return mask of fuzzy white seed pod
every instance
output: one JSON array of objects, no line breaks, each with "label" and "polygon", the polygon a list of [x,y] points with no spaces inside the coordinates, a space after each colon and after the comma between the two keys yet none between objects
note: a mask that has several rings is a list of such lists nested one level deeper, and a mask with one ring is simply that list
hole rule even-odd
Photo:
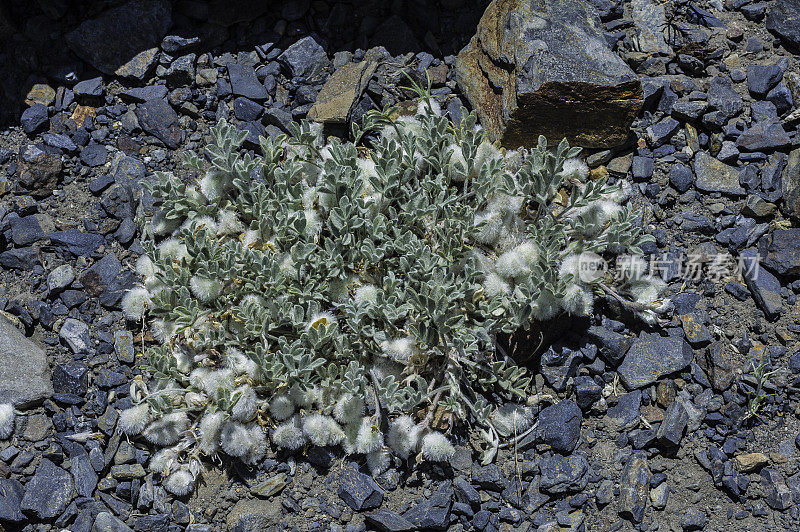
[{"label": "fuzzy white seed pod", "polygon": [[146,279],[156,274],[157,268],[149,256],[145,255],[141,255],[137,260],[135,264],[135,269],[137,273]]},{"label": "fuzzy white seed pod", "polygon": [[289,396],[297,407],[307,409],[311,407],[316,400],[318,395],[318,391],[316,388],[312,387],[305,389],[295,383],[289,390]]},{"label": "fuzzy white seed pod", "polygon": [[387,437],[387,443],[394,453],[403,460],[407,459],[411,454],[415,452],[418,444],[421,430],[410,416],[406,415],[402,415],[391,423]]},{"label": "fuzzy white seed pod", "polygon": [[158,210],[154,214],[151,220],[150,224],[153,234],[158,235],[166,235],[171,233],[177,229],[180,225],[180,221],[176,219],[166,219],[166,211],[162,210]]},{"label": "fuzzy white seed pod", "polygon": [[492,246],[497,244],[503,229],[503,221],[502,216],[499,212],[493,211],[480,213],[475,216],[474,224],[477,229],[473,236],[474,240],[479,243]]},{"label": "fuzzy white seed pod", "polygon": [[125,410],[120,413],[118,421],[118,427],[125,435],[134,436],[140,434],[145,428],[150,421],[150,413],[148,403],[141,403]]},{"label": "fuzzy white seed pod", "polygon": [[151,325],[151,330],[155,338],[162,343],[167,343],[174,333],[176,327],[174,322],[162,320],[163,319],[155,319]]},{"label": "fuzzy white seed pod", "polygon": [[372,476],[377,477],[388,469],[391,464],[391,455],[388,449],[384,446],[366,455],[366,464]]},{"label": "fuzzy white seed pod", "polygon": [[136,287],[127,291],[123,297],[121,303],[123,313],[128,320],[133,321],[140,321],[151,304],[151,294],[146,288],[140,287]]},{"label": "fuzzy white seed pod", "polygon": [[247,384],[236,389],[234,392],[240,394],[239,398],[231,410],[231,415],[233,419],[243,422],[247,422],[251,420],[255,417],[258,407],[258,399],[254,390]]},{"label": "fuzzy white seed pod", "polygon": [[219,281],[195,274],[190,280],[190,288],[193,295],[205,303],[209,303],[217,299],[221,294],[223,286]]},{"label": "fuzzy white seed pod", "polygon": [[152,422],[143,432],[145,439],[154,445],[163,446],[173,445],[182,437],[189,427],[189,420],[185,412],[172,412]]},{"label": "fuzzy white seed pod", "polygon": [[517,214],[521,211],[525,198],[521,196],[514,196],[503,194],[497,194],[489,201],[487,210],[491,212],[496,212],[503,215],[510,214]]},{"label": "fuzzy white seed pod", "polygon": [[494,272],[489,272],[485,277],[483,284],[484,293],[488,297],[492,298],[502,294],[506,294],[510,293],[510,285]]},{"label": "fuzzy white seed pod", "polygon": [[354,296],[354,299],[357,305],[362,306],[374,306],[377,302],[378,290],[376,286],[371,284],[364,284],[356,289]]},{"label": "fuzzy white seed pod", "polygon": [[531,268],[539,262],[540,258],[540,251],[538,246],[533,242],[528,239],[517,246],[515,249],[523,259],[527,265]]},{"label": "fuzzy white seed pod", "polygon": [[632,184],[628,181],[620,181],[613,187],[612,191],[602,195],[601,198],[604,200],[619,204],[626,202],[630,197],[632,190]]},{"label": "fuzzy white seed pod", "polygon": [[588,178],[589,170],[588,165],[582,160],[576,157],[574,158],[570,158],[564,161],[561,174],[566,180],[584,181]]},{"label": "fuzzy white seed pod", "polygon": [[188,354],[181,351],[174,351],[172,355],[175,361],[178,371],[184,374],[188,374],[192,371],[193,363],[192,357]]},{"label": "fuzzy white seed pod", "polygon": [[381,342],[381,349],[386,356],[397,362],[403,363],[407,363],[413,355],[416,347],[416,342],[414,338],[408,335],[407,337]]},{"label": "fuzzy white seed pod", "polygon": [[[318,413],[314,413],[303,417],[302,422],[303,431],[309,442],[318,446],[324,446],[332,444],[331,437],[338,427],[335,421],[331,418]],[[338,432],[335,437],[338,438]]]},{"label": "fuzzy white seed pod", "polygon": [[221,433],[225,424],[225,414],[220,411],[210,413],[206,413],[202,418],[199,425],[200,439],[200,450],[207,455],[215,454],[219,448]]},{"label": "fuzzy white seed pod", "polygon": [[254,379],[258,371],[258,364],[240,350],[235,348],[229,348],[225,353],[224,362],[226,367],[231,370],[237,375],[246,375]]},{"label": "fuzzy white seed pod", "polygon": [[619,271],[619,275],[623,278],[630,281],[635,281],[640,279],[646,275],[647,263],[641,256],[635,255],[622,255],[617,258],[617,267]]},{"label": "fuzzy white seed pod", "polygon": [[292,416],[295,412],[296,406],[287,394],[277,394],[271,400],[269,406],[270,411],[273,417],[278,421],[282,421]]},{"label": "fuzzy white seed pod", "polygon": [[261,239],[261,235],[259,231],[255,230],[246,230],[242,239],[242,243],[245,248],[251,248],[256,246],[260,243]]},{"label": "fuzzy white seed pod", "polygon": [[168,474],[168,472],[172,470],[178,459],[178,452],[173,448],[165,448],[156,452],[150,459],[148,465],[148,470],[151,472],[163,475]]},{"label": "fuzzy white seed pod", "polygon": [[303,430],[299,416],[293,416],[292,418],[277,426],[272,432],[271,439],[276,446],[290,450],[297,450],[307,443],[306,436]]},{"label": "fuzzy white seed pod", "polygon": [[203,410],[208,405],[208,401],[206,397],[202,394],[194,392],[187,392],[184,397],[184,401],[188,410],[192,411],[196,411]]},{"label": "fuzzy white seed pod", "polygon": [[189,494],[194,488],[194,484],[195,480],[193,476],[186,466],[181,466],[180,468],[170,474],[162,483],[165,490],[174,495],[181,497]]},{"label": "fuzzy white seed pod", "polygon": [[446,461],[453,457],[455,453],[455,449],[446,437],[441,432],[432,431],[423,436],[421,444],[421,451],[424,458],[433,461]]},{"label": "fuzzy white seed pod", "polygon": [[197,216],[187,220],[182,224],[181,228],[194,232],[204,229],[209,235],[215,235],[217,232],[217,224],[215,220],[209,216]]},{"label": "fuzzy white seed pod", "polygon": [[249,452],[252,445],[251,436],[246,426],[237,422],[229,420],[224,425],[220,434],[220,445],[224,452],[230,456],[235,457],[241,457]]},{"label": "fuzzy white seed pod", "polygon": [[360,175],[366,186],[370,186],[370,178],[374,178],[378,177],[375,162],[371,159],[363,158],[359,158],[356,163]]},{"label": "fuzzy white seed pod", "polygon": [[532,316],[539,321],[546,321],[556,316],[560,309],[560,304],[558,300],[549,293],[543,293],[532,304]]},{"label": "fuzzy white seed pod", "polygon": [[220,172],[209,170],[200,181],[200,191],[210,202],[218,198],[224,194],[227,183],[227,177]]},{"label": "fuzzy white seed pod", "polygon": [[585,316],[591,314],[593,307],[593,298],[589,289],[582,283],[569,283],[566,288],[561,303],[562,309],[571,315]]},{"label": "fuzzy white seed pod", "polygon": [[361,421],[356,438],[355,445],[355,452],[362,454],[367,454],[377,450],[383,446],[383,436],[379,429],[374,424],[370,417],[364,417]]},{"label": "fuzzy white seed pod", "polygon": [[13,404],[8,403],[0,404],[0,439],[4,440],[9,438],[13,432],[15,427],[15,413]]},{"label": "fuzzy white seed pod", "polygon": [[418,102],[417,107],[416,113],[420,115],[427,116],[441,116],[442,112],[441,106],[439,104],[435,99],[431,98],[422,99]]},{"label": "fuzzy white seed pod", "polygon": [[247,465],[254,465],[262,459],[266,453],[267,449],[267,444],[266,435],[263,429],[258,424],[254,423],[248,429],[251,442],[250,450],[241,458]]},{"label": "fuzzy white seed pod", "polygon": [[323,224],[319,214],[315,209],[305,209],[304,212],[305,220],[306,224],[304,232],[306,235],[313,236],[318,234],[322,230]]},{"label": "fuzzy white seed pod", "polygon": [[[479,174],[481,168],[493,161],[502,159],[502,154],[498,148],[492,143],[485,140],[477,147],[473,170],[470,174],[470,179],[476,178]],[[518,212],[519,208],[512,211],[514,212]],[[521,200],[520,202],[520,209],[521,207]]]},{"label": "fuzzy white seed pod", "polygon": [[499,435],[503,437],[518,435],[529,429],[533,421],[533,415],[530,408],[522,405],[510,403],[497,408],[491,415],[490,418]]},{"label": "fuzzy white seed pod", "polygon": [[495,265],[497,273],[504,279],[508,280],[513,279],[521,279],[531,275],[531,269],[526,260],[524,255],[516,248],[499,255]]},{"label": "fuzzy white seed pod", "polygon": [[339,399],[336,404],[333,411],[334,417],[338,422],[347,425],[355,422],[360,419],[364,411],[364,403],[363,398],[354,396],[350,394],[344,394]]},{"label": "fuzzy white seed pod", "polygon": [[217,236],[239,235],[246,229],[239,219],[236,212],[231,210],[224,210],[218,215],[216,227],[216,232]]},{"label": "fuzzy white seed pod", "polygon": [[165,240],[158,245],[158,249],[161,257],[166,258],[180,262],[181,261],[189,258],[186,245],[179,241],[177,238],[172,237]]},{"label": "fuzzy white seed pod", "polygon": [[657,277],[647,275],[631,282],[630,288],[636,302],[642,304],[651,304],[658,300],[666,285],[664,281]]}]

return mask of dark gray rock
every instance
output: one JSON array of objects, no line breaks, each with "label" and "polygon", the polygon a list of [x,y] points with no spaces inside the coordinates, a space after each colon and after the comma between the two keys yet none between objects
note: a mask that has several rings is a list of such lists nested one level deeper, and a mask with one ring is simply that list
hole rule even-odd
[{"label": "dark gray rock", "polygon": [[639,523],[643,520],[649,493],[649,485],[651,474],[645,457],[633,456],[628,460],[623,469],[620,481],[620,491],[618,503],[618,514],[624,518]]},{"label": "dark gray rock", "polygon": [[387,509],[380,509],[372,513],[365,515],[365,521],[370,527],[383,532],[405,532],[415,530],[416,526],[405,518],[397,513]]},{"label": "dark gray rock", "polygon": [[33,135],[46,129],[49,123],[48,110],[46,106],[40,103],[36,103],[24,110],[20,120],[23,131],[29,135]]},{"label": "dark gray rock", "polygon": [[572,145],[609,148],[621,144],[628,136],[630,124],[641,108],[643,101],[641,82],[629,66],[608,46],[595,11],[583,1],[569,0],[534,2],[515,0],[510,2],[492,2],[484,13],[475,36],[458,55],[455,67],[456,80],[478,115],[491,140],[498,140],[506,147],[535,146],[540,133],[555,143],[566,137]]},{"label": "dark gray rock", "polygon": [[632,174],[634,178],[642,180],[650,178],[653,174],[654,168],[654,160],[650,157],[633,156],[631,166]]},{"label": "dark gray rock", "polygon": [[88,388],[89,372],[88,368],[85,363],[78,361],[74,361],[69,363],[56,365],[53,371],[53,388],[55,393],[59,393],[72,394],[82,396],[86,394]]},{"label": "dark gray rock", "polygon": [[0,478],[0,522],[5,523],[22,523],[26,519],[21,510],[21,502],[24,493],[24,489],[21,483],[15,479]]},{"label": "dark gray rock", "polygon": [[142,51],[158,46],[171,24],[171,3],[166,0],[132,0],[122,5],[106,10],[95,18],[85,20],[65,36],[67,44],[80,58],[86,61],[98,70],[106,74],[112,74]]},{"label": "dark gray rock", "polygon": [[553,387],[556,391],[561,391],[565,390],[569,380],[576,374],[582,355],[580,352],[562,344],[556,344],[549,347],[541,356],[541,363],[540,372],[545,378],[549,385]]},{"label": "dark gray rock", "polygon": [[133,532],[133,530],[117,517],[108,512],[100,512],[95,519],[90,532]]},{"label": "dark gray rock", "polygon": [[781,511],[787,510],[792,504],[792,494],[783,476],[777,470],[770,468],[763,468],[760,473],[762,487],[765,493],[765,502],[772,508]]},{"label": "dark gray rock", "polygon": [[264,101],[270,96],[263,84],[259,82],[254,69],[250,66],[236,63],[228,63],[227,68],[230,81],[231,89],[234,95],[239,96],[255,101]]},{"label": "dark gray rock", "polygon": [[563,453],[571,453],[575,448],[579,439],[582,419],[581,410],[576,403],[567,399],[543,409],[538,416],[537,440],[548,445],[555,451]]},{"label": "dark gray rock", "polygon": [[119,96],[123,101],[127,101],[135,103],[143,103],[149,100],[158,99],[165,100],[169,91],[165,85],[151,85],[151,86],[131,88],[121,92]]},{"label": "dark gray rock", "polygon": [[453,483],[454,491],[458,500],[469,505],[474,508],[479,507],[481,502],[480,494],[464,477],[458,476]]},{"label": "dark gray rock", "polygon": [[69,229],[62,231],[56,231],[48,233],[47,236],[50,240],[51,245],[57,248],[61,248],[65,251],[76,256],[90,257],[94,255],[99,248],[105,243],[105,239],[100,235],[94,233],[84,232],[74,229]]},{"label": "dark gray rock", "polygon": [[544,458],[540,461],[539,466],[541,476],[539,489],[545,493],[558,494],[580,491],[584,489],[588,482],[587,476],[588,462],[584,456],[577,454],[566,457],[557,454]]},{"label": "dark gray rock", "polygon": [[172,54],[189,49],[200,43],[200,37],[183,37],[175,35],[168,35],[161,41],[161,49],[167,53]]},{"label": "dark gray rock", "polygon": [[707,517],[704,511],[697,508],[688,508],[683,514],[680,522],[681,526],[684,531],[689,531],[702,530],[707,525]]},{"label": "dark gray rock", "polygon": [[679,447],[688,423],[688,414],[680,401],[674,400],[668,407],[663,420],[660,425],[656,433],[656,437],[662,446],[672,449]]},{"label": "dark gray rock", "polygon": [[27,246],[35,243],[40,240],[45,236],[38,219],[36,215],[29,215],[11,220],[11,232],[12,242],[17,246]]},{"label": "dark gray rock", "polygon": [[729,346],[722,342],[714,342],[708,347],[704,356],[699,361],[700,366],[708,376],[713,389],[718,392],[726,391],[736,379],[736,371],[737,367]]},{"label": "dark gray rock", "polygon": [[257,120],[263,111],[265,106],[243,97],[236,97],[233,102],[233,110],[237,119],[248,122]]},{"label": "dark gray rock", "polygon": [[710,107],[719,111],[724,116],[726,120],[735,116],[743,109],[743,101],[733,87],[730,79],[726,76],[717,76],[711,81],[707,94]]},{"label": "dark gray rock", "polygon": [[781,285],[777,278],[759,264],[760,259],[757,250],[750,248],[741,251],[740,258],[745,265],[742,272],[745,282],[757,304],[764,312],[769,320],[776,320],[781,313],[783,300],[780,293]]},{"label": "dark gray rock", "polygon": [[676,118],[685,122],[695,122],[705,113],[708,107],[708,103],[704,101],[690,100],[683,100],[676,102],[672,109],[672,115]]},{"label": "dark gray rock", "polygon": [[37,405],[52,395],[53,391],[49,373],[49,368],[45,352],[29,340],[5,318],[0,315],[0,403],[11,403],[19,407],[27,407]]},{"label": "dark gray rock", "polygon": [[736,168],[723,163],[705,152],[700,151],[696,156],[694,163],[694,170],[696,177],[695,184],[697,188],[705,192],[719,192],[731,195],[744,195],[745,191],[740,185],[740,176],[739,172]]},{"label": "dark gray rock", "polygon": [[791,145],[791,140],[781,124],[773,123],[760,122],[747,129],[736,139],[736,145],[739,150],[753,152],[770,151],[785,148]]},{"label": "dark gray rock", "polygon": [[602,397],[602,388],[589,376],[582,375],[575,378],[575,382],[576,404],[584,411],[588,410]]},{"label": "dark gray rock", "polygon": [[675,133],[680,129],[681,125],[678,121],[671,117],[668,117],[650,126],[645,130],[648,138],[648,142],[651,148],[656,148],[668,142]]},{"label": "dark gray rock", "polygon": [[179,124],[177,114],[165,100],[161,99],[150,99],[139,105],[138,105],[135,113],[140,126],[146,132],[160,140],[170,149],[175,149],[179,146],[183,139],[183,133]]},{"label": "dark gray rock", "polygon": [[762,98],[774,87],[779,83],[783,75],[783,69],[778,65],[751,65],[747,67],[747,82],[750,93],[757,98]]},{"label": "dark gray rock", "polygon": [[293,77],[301,77],[309,80],[317,78],[329,64],[328,56],[323,47],[311,36],[307,36],[297,41],[287,48],[277,59],[291,75]]},{"label": "dark gray rock", "polygon": [[87,166],[92,167],[96,167],[104,165],[107,161],[108,151],[104,145],[92,142],[81,151],[80,156],[81,162]]},{"label": "dark gray rock", "polygon": [[681,370],[688,366],[694,356],[691,346],[681,337],[662,337],[657,334],[648,334],[643,332],[636,340],[627,353],[623,362],[618,369],[622,382],[630,390],[646,386],[654,382],[661,377]]},{"label": "dark gray rock", "polygon": [[611,425],[616,430],[622,431],[632,428],[639,424],[641,400],[642,396],[641,390],[636,390],[619,396],[617,403],[608,409],[607,415]]},{"label": "dark gray rock", "polygon": [[508,482],[500,469],[496,464],[492,463],[481,467],[473,468],[471,472],[471,480],[472,484],[482,489],[499,492],[505,488]]},{"label": "dark gray rock", "polygon": [[83,447],[79,445],[75,445],[70,452],[70,472],[72,476],[77,494],[82,497],[92,497],[95,489],[98,483],[98,474],[92,466],[89,459],[89,455]]},{"label": "dark gray rock", "polygon": [[633,341],[632,339],[608,328],[603,326],[591,326],[587,332],[592,339],[600,344],[600,354],[613,365],[618,365],[622,360]]},{"label": "dark gray rock", "polygon": [[680,193],[686,192],[692,185],[694,180],[694,174],[690,168],[681,164],[675,164],[672,168],[669,176],[670,184]]},{"label": "dark gray rock", "polygon": [[77,147],[73,141],[68,137],[64,135],[55,133],[45,133],[42,137],[45,143],[49,146],[71,153],[77,150]]},{"label": "dark gray rock", "polygon": [[73,88],[74,95],[79,102],[95,101],[104,94],[104,90],[102,77],[96,77],[91,79],[80,81]]},{"label": "dark gray rock", "polygon": [[370,510],[379,507],[383,501],[384,491],[370,476],[359,472],[355,465],[349,464],[342,471],[339,478],[338,495],[346,504],[356,511]]},{"label": "dark gray rock", "polygon": [[422,530],[445,530],[448,528],[452,506],[452,492],[446,493],[442,491],[438,491],[429,498],[417,503],[410,509],[403,514],[404,518],[415,525]]},{"label": "dark gray rock", "polygon": [[772,3],[766,19],[766,28],[770,31],[776,34],[788,45],[794,48],[795,50],[800,48],[800,0],[777,0]]},{"label": "dark gray rock", "polygon": [[792,92],[785,83],[780,83],[767,94],[766,99],[769,103],[772,103],[775,107],[777,114],[782,115],[793,109],[794,105],[794,98]]},{"label": "dark gray rock", "polygon": [[31,246],[29,247],[21,247],[8,250],[0,253],[0,266],[5,268],[26,271],[30,271],[36,266],[42,264],[39,255],[40,250],[38,246]]},{"label": "dark gray rock", "polygon": [[25,493],[21,502],[21,508],[24,513],[40,520],[52,519],[60,515],[75,496],[75,492],[73,480],[70,474],[47,459],[43,457],[34,475],[25,486]]},{"label": "dark gray rock", "polygon": [[790,228],[788,229],[776,229],[760,239],[758,248],[761,259],[761,265],[780,275],[800,275],[800,228]]},{"label": "dark gray rock", "polygon": [[195,68],[196,54],[188,54],[175,59],[166,70],[163,75],[168,87],[172,88],[181,87],[187,87],[193,85],[195,78]]},{"label": "dark gray rock", "polygon": [[33,197],[38,198],[49,196],[58,184],[63,164],[60,156],[45,152],[32,144],[21,147],[19,154],[19,162],[17,171],[18,181],[24,188],[28,189]]},{"label": "dark gray rock", "polygon": [[73,318],[67,318],[62,325],[59,331],[59,336],[70,348],[76,354],[87,354],[91,348],[92,343],[88,325],[81,321]]}]

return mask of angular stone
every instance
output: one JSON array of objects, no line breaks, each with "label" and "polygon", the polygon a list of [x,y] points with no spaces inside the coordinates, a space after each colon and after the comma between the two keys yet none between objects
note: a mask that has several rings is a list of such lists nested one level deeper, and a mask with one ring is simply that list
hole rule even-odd
[{"label": "angular stone", "polygon": [[98,475],[90,463],[89,456],[85,449],[79,445],[75,445],[70,453],[70,472],[72,475],[77,494],[82,497],[91,497],[98,483]]},{"label": "angular stone", "polygon": [[56,231],[48,233],[47,236],[50,240],[51,245],[55,247],[62,248],[69,253],[76,256],[90,257],[105,243],[105,239],[101,235],[93,233],[83,232],[76,229],[69,229],[64,231]]},{"label": "angular stone", "polygon": [[735,456],[733,460],[734,466],[740,473],[748,473],[759,470],[770,463],[768,456],[763,453],[757,452],[753,453],[748,453]]},{"label": "angular stone", "polygon": [[290,72],[292,77],[301,77],[309,80],[317,78],[329,64],[329,60],[324,48],[311,36],[307,36],[297,41],[291,45],[278,57],[278,61]]},{"label": "angular stone", "polygon": [[702,346],[710,343],[713,338],[710,331],[702,322],[697,314],[693,313],[680,315],[680,318],[686,339],[693,346]]},{"label": "angular stone", "polygon": [[367,60],[357,63],[347,63],[335,71],[325,83],[317,96],[314,106],[309,110],[308,118],[313,121],[332,124],[345,124],[349,119],[351,111],[360,98],[362,93],[377,67],[377,62]]},{"label": "angular stone", "polygon": [[635,455],[625,465],[621,474],[619,499],[618,504],[618,514],[622,517],[640,523],[643,519],[649,494],[649,485],[651,474],[646,459]]},{"label": "angular stone", "polygon": [[540,484],[540,490],[546,493],[559,494],[583,490],[588,482],[586,475],[588,468],[588,462],[584,456],[576,454],[566,457],[556,454],[541,459],[539,466],[541,475]]},{"label": "angular stone", "polygon": [[760,473],[762,487],[765,493],[765,502],[772,508],[781,511],[788,509],[792,504],[792,495],[783,476],[778,471],[771,468],[763,468]]},{"label": "angular stone", "polygon": [[446,530],[449,524],[451,508],[452,508],[452,497],[440,491],[435,493],[429,498],[423,500],[415,505],[409,510],[403,514],[403,518],[412,523],[419,529],[424,530]]},{"label": "angular stone", "polygon": [[150,99],[137,106],[135,114],[140,125],[144,131],[157,138],[163,142],[168,148],[175,149],[179,146],[183,139],[183,133],[179,124],[177,114],[171,106],[164,99]]},{"label": "angular stone", "polygon": [[337,493],[342,500],[355,511],[359,511],[373,509],[379,507],[383,501],[384,491],[371,477],[358,471],[357,467],[351,464],[343,469],[340,475],[339,484]]},{"label": "angular stone", "polygon": [[785,148],[791,145],[791,140],[781,124],[761,122],[755,124],[746,130],[736,139],[736,147],[743,151],[770,151]]},{"label": "angular stone", "polygon": [[567,399],[543,409],[538,416],[537,440],[550,446],[554,451],[568,454],[574,450],[579,439],[582,419],[582,413],[577,404]]},{"label": "angular stone", "polygon": [[796,275],[800,274],[800,228],[790,228],[788,229],[776,229],[771,232],[760,239],[758,248],[761,259],[761,265],[780,275]]},{"label": "angular stone", "polygon": [[610,426],[619,431],[627,430],[634,427],[639,424],[642,393],[639,389],[622,395],[618,399],[617,404],[609,408],[607,412],[607,417],[610,422]]},{"label": "angular stone", "polygon": [[254,101],[263,101],[270,96],[263,84],[259,82],[254,69],[250,66],[236,63],[229,63],[227,67],[232,91],[234,95],[241,96]]},{"label": "angular stone", "polygon": [[744,264],[742,273],[746,284],[757,304],[765,313],[768,319],[773,320],[778,318],[782,309],[783,299],[780,292],[781,286],[777,278],[761,265],[759,254],[755,249],[750,248],[740,251],[740,259]]},{"label": "angular stone", "polygon": [[29,340],[4,317],[0,316],[0,403],[11,403],[19,407],[26,407],[35,406],[51,396],[53,392],[50,376],[50,372],[45,352]]},{"label": "angular stone", "polygon": [[167,98],[168,91],[167,87],[163,85],[154,85],[152,86],[131,88],[120,93],[119,95],[122,100],[137,103],[142,103],[152,99],[159,99],[163,100]]},{"label": "angular stone", "polygon": [[380,509],[372,513],[365,515],[365,522],[371,527],[382,532],[406,532],[414,530],[418,527],[397,513],[387,509]]},{"label": "angular stone", "polygon": [[762,98],[774,87],[779,83],[783,75],[783,69],[778,65],[751,65],[747,67],[747,79],[748,89],[752,95],[758,98]]},{"label": "angular stone", "polygon": [[581,0],[555,0],[547,2],[503,1],[494,0],[486,10],[469,45],[458,54],[455,70],[456,80],[478,115],[491,140],[500,140],[503,145],[511,148],[535,146],[539,135],[544,135],[553,144],[566,137],[572,145],[588,147],[612,147],[623,143],[628,135],[630,125],[642,107],[643,93],[638,78],[622,59],[609,49],[602,32],[602,26],[593,9]]},{"label": "angular stone", "polygon": [[680,444],[688,422],[688,413],[680,401],[675,400],[669,405],[662,421],[656,433],[656,437],[661,445],[671,449],[677,448]]},{"label": "angular stone", "polygon": [[668,56],[673,55],[672,49],[667,43],[664,36],[664,28],[666,24],[665,10],[664,6],[652,0],[633,0],[630,5],[631,14],[637,33],[637,51],[646,54]]},{"label": "angular stone", "polygon": [[726,120],[738,114],[743,109],[743,101],[733,87],[731,80],[726,76],[717,76],[710,83],[707,95],[710,107],[719,111]]},{"label": "angular stone", "polygon": [[0,522],[21,523],[26,519],[21,510],[21,502],[24,493],[24,489],[21,483],[15,479],[0,478]]},{"label": "angular stone", "polygon": [[770,31],[776,34],[788,45],[792,46],[795,50],[800,49],[800,0],[777,0],[772,3],[766,19],[766,28]]},{"label": "angular stone", "polygon": [[19,183],[25,188],[29,190],[31,195],[37,198],[49,196],[58,184],[59,178],[63,164],[60,156],[44,152],[35,145],[27,145],[20,149],[17,173]]},{"label": "angular stone", "polygon": [[158,47],[154,47],[141,51],[128,61],[120,66],[115,71],[116,75],[124,79],[140,82],[144,80],[156,65],[159,51]]},{"label": "angular stone", "polygon": [[73,480],[69,473],[56,465],[48,459],[44,458],[40,463],[34,475],[25,486],[25,493],[21,503],[21,508],[24,513],[32,515],[36,519],[43,520],[55,518],[61,514],[75,495]]},{"label": "angular stone", "polygon": [[720,342],[714,342],[707,349],[704,357],[699,360],[699,364],[708,376],[713,389],[719,393],[728,389],[736,378],[736,364],[729,347],[726,343]]},{"label": "angular stone", "polygon": [[623,362],[618,369],[623,384],[630,390],[646,386],[656,381],[661,377],[681,370],[688,366],[694,356],[691,346],[681,337],[662,337],[657,334],[648,334],[643,332],[636,340],[627,353]]},{"label": "angular stone", "polygon": [[696,177],[695,184],[698,189],[707,192],[719,192],[731,195],[744,195],[745,191],[740,185],[739,179],[740,175],[737,169],[722,162],[711,156],[705,152],[700,152],[695,156],[694,169]]},{"label": "angular stone", "polygon": [[133,530],[117,517],[108,512],[100,512],[95,519],[91,531],[94,532],[133,532]]},{"label": "angular stone", "polygon": [[20,119],[20,120],[23,131],[29,135],[33,135],[46,129],[49,122],[48,111],[47,107],[42,104],[36,103],[24,110]]},{"label": "angular stone", "polygon": [[268,530],[273,526],[280,522],[282,515],[282,507],[279,499],[264,500],[258,499],[240,499],[233,507],[227,517],[227,530],[255,531]]},{"label": "angular stone", "polygon": [[122,5],[106,10],[95,18],[85,20],[73,30],[65,35],[67,45],[81,58],[103,73],[111,75],[142,51],[158,46],[172,23],[171,12],[171,3],[167,0],[132,0]]},{"label": "angular stone", "polygon": [[73,318],[67,318],[61,327],[59,334],[60,338],[65,341],[72,351],[76,354],[83,354],[88,353],[91,347],[91,339],[88,325],[83,322]]}]

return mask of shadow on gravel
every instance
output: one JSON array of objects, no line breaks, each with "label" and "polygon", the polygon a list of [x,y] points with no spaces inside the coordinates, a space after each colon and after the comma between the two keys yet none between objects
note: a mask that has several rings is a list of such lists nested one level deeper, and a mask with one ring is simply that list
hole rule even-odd
[{"label": "shadow on gravel", "polygon": [[[60,85],[69,86],[102,73],[109,74],[141,52],[159,45],[164,35],[198,39],[197,43],[176,53],[213,54],[249,52],[270,42],[283,49],[302,37],[314,34],[331,56],[337,51],[384,46],[394,55],[426,51],[439,58],[456,53],[469,41],[488,0],[360,0],[316,2],[309,0],[97,0],[90,2],[78,0],[3,0],[0,4],[0,96],[0,127],[15,126],[25,105],[25,96],[35,83],[46,83],[55,88]],[[125,86],[147,83],[148,75],[139,82],[126,80]]]}]

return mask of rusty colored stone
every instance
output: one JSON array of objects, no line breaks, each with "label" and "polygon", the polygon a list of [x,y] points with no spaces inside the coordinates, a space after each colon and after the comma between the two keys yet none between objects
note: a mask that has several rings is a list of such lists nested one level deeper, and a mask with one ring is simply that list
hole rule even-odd
[{"label": "rusty colored stone", "polygon": [[478,115],[491,140],[510,148],[535,146],[539,135],[543,135],[552,143],[566,137],[571,144],[585,147],[606,148],[622,144],[628,137],[630,125],[642,106],[642,87],[636,75],[608,46],[602,34],[602,26],[593,11],[581,0],[494,0],[486,10],[469,45],[459,53],[456,63],[456,79]]}]

